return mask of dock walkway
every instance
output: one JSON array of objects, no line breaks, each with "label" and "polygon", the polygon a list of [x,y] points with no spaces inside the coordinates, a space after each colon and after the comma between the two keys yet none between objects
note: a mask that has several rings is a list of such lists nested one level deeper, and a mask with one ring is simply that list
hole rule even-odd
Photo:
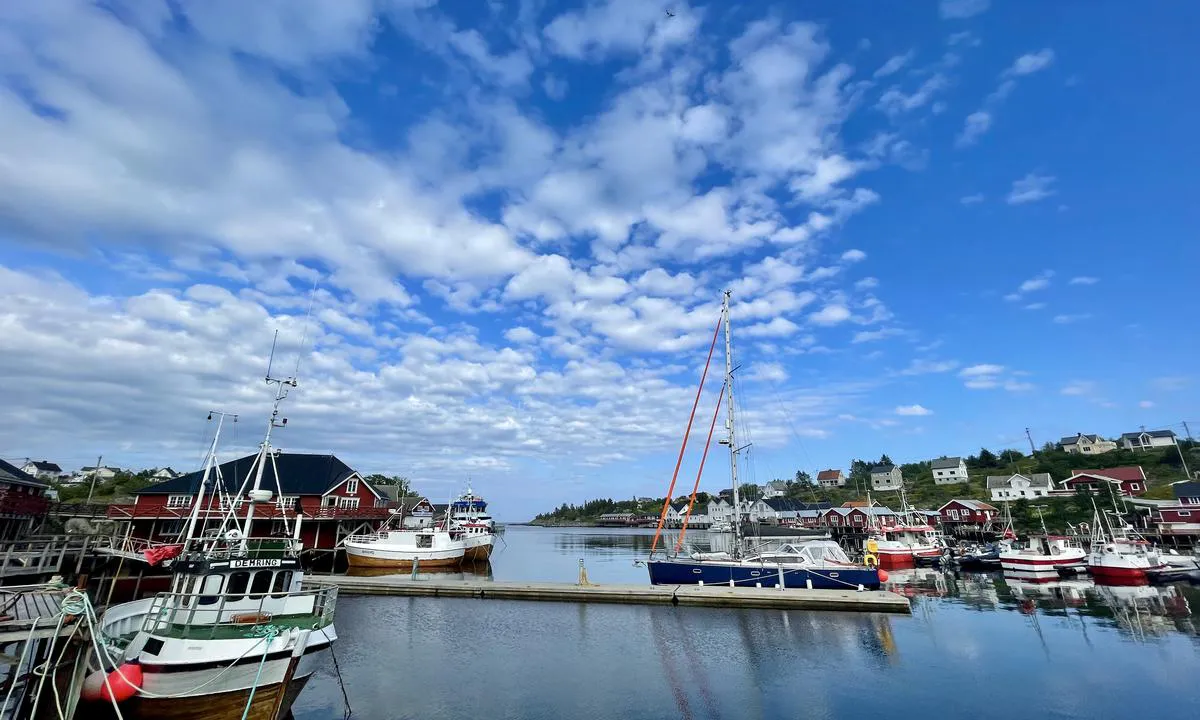
[{"label": "dock walkway", "polygon": [[792,609],[903,613],[910,612],[909,600],[899,595],[883,591],[858,591],[757,588],[732,588],[725,586],[602,584],[579,585],[566,583],[471,580],[414,580],[401,576],[310,576],[306,579],[314,585],[336,585],[342,594],[442,597],[588,603],[652,604],[738,608]]}]

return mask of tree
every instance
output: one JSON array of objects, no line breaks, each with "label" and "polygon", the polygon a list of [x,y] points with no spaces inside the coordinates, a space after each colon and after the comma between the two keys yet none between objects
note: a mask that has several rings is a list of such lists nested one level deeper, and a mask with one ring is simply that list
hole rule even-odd
[{"label": "tree", "polygon": [[886,453],[881,455],[878,465],[893,465],[894,463]]},{"label": "tree", "polygon": [[797,484],[806,485],[812,485],[813,481],[811,475],[807,472],[799,469],[795,474],[794,482]]},{"label": "tree", "polygon": [[870,470],[871,464],[863,460],[855,459],[851,461],[849,480],[853,484],[857,493],[861,493],[870,487]]},{"label": "tree", "polygon": [[740,497],[743,501],[752,502],[756,501],[762,496],[762,490],[758,485],[751,483],[741,485],[739,491]]},{"label": "tree", "polygon": [[401,497],[407,496],[415,494],[408,476],[389,476],[381,474],[373,474],[366,477],[366,480],[373,485],[386,485],[398,487],[397,494]]},{"label": "tree", "polygon": [[998,457],[986,448],[981,448],[977,461],[980,468],[991,468],[998,467]]}]

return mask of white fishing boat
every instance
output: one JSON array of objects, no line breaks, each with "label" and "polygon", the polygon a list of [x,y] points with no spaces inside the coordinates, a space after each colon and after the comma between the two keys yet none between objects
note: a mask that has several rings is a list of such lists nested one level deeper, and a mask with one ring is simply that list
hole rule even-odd
[{"label": "white fishing boat", "polygon": [[1118,517],[1119,525],[1113,525],[1107,512],[1102,520],[1098,509],[1094,515],[1091,548],[1087,556],[1087,568],[1100,585],[1147,585],[1152,575],[1168,569],[1168,564],[1159,552]]},{"label": "white fishing boat", "polygon": [[375,533],[349,536],[343,543],[350,567],[381,567],[404,568],[416,565],[420,568],[456,567],[461,564],[466,553],[466,546],[461,533],[445,530],[443,526],[425,528],[393,530],[385,529]]},{"label": "white fishing boat", "polygon": [[487,504],[483,498],[475,494],[468,485],[467,491],[450,505],[449,511],[452,533],[458,531],[465,547],[464,559],[468,561],[487,561],[490,557],[495,542],[495,524],[492,516],[486,512]]},{"label": "white fishing boat", "polygon": [[[284,515],[282,537],[254,537],[255,508],[280,501],[278,492],[262,486],[264,466],[272,462],[271,431],[287,424],[278,418],[279,406],[296,379],[276,380],[268,376],[267,382],[277,386],[274,406],[260,450],[248,474],[236,490],[227,490],[215,460],[224,414],[216,413],[219,419],[192,509],[178,544],[153,548],[154,561],[170,561],[173,574],[171,591],[112,606],[98,619],[96,636],[106,656],[84,685],[83,701],[116,702],[122,717],[223,720],[283,718],[313,672],[324,664],[337,635],[333,624],[337,588],[303,589],[299,515],[292,525]],[[90,718],[101,711],[94,706],[79,716]]]},{"label": "white fishing boat", "polygon": [[[1038,512],[1043,534],[1030,536],[1023,546],[1014,543],[999,554],[1001,567],[1006,577],[1033,582],[1052,582],[1064,576],[1082,571],[1085,567],[1086,553],[1075,537],[1051,534],[1047,529],[1040,508]],[[1011,517],[1005,533],[1006,538],[1011,530]]]}]

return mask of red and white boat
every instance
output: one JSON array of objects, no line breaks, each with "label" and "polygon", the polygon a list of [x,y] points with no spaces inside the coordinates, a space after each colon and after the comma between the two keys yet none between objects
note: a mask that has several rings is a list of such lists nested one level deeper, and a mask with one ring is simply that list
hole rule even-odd
[{"label": "red and white boat", "polygon": [[1030,537],[1024,546],[1013,546],[999,554],[1001,566],[1005,576],[1029,582],[1049,582],[1059,580],[1063,574],[1084,570],[1087,554],[1074,538],[1066,536],[1044,534]]},{"label": "red and white boat", "polygon": [[876,524],[866,543],[867,552],[876,556],[880,567],[887,568],[903,568],[912,567],[921,562],[934,562],[942,555],[944,545],[937,530],[926,523],[917,521],[916,517],[907,504],[902,487],[900,497],[903,510],[896,525]]},{"label": "red and white boat", "polygon": [[1119,529],[1113,529],[1111,522],[1101,522],[1098,511],[1095,517],[1091,550],[1087,557],[1087,567],[1099,585],[1146,585],[1150,582],[1147,572],[1158,572],[1168,568],[1168,564],[1159,551],[1139,536],[1123,523]]},{"label": "red and white boat", "polygon": [[906,525],[883,526],[876,529],[867,542],[868,551],[877,556],[880,566],[886,568],[899,568],[912,567],[922,560],[933,561],[941,556],[942,548],[937,531],[927,524],[904,524]]}]

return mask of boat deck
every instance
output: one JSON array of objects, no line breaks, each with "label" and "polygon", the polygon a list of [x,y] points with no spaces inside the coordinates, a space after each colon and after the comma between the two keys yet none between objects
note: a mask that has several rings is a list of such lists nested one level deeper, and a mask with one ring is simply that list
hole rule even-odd
[{"label": "boat deck", "polygon": [[354,576],[310,576],[306,580],[314,585],[337,586],[342,595],[390,595],[588,603],[646,604],[739,608],[757,608],[909,613],[910,605],[906,598],[890,592],[878,591],[736,588],[726,586],[603,584],[586,585],[545,582],[512,582],[477,580],[413,580],[403,576],[360,577]]}]

